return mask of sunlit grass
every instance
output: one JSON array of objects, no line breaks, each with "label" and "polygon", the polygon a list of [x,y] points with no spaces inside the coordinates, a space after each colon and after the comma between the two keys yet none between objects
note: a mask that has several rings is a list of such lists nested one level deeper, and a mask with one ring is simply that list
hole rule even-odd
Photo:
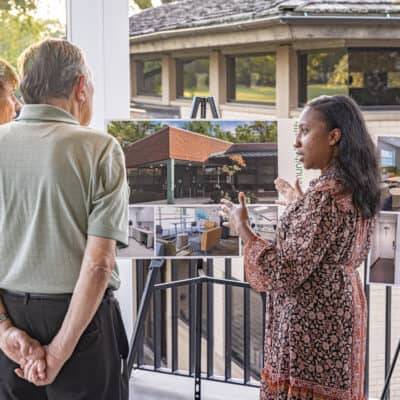
[{"label": "sunlit grass", "polygon": [[321,95],[338,95],[342,94],[344,95],[348,94],[348,89],[346,85],[308,85],[307,95],[307,99],[310,100]]}]

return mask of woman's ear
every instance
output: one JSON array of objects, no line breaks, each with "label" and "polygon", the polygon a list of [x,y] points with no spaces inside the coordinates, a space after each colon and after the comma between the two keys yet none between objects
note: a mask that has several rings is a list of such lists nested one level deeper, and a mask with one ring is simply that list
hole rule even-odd
[{"label": "woman's ear", "polygon": [[341,138],[341,131],[339,128],[335,128],[329,132],[329,144],[332,146],[334,146],[338,144]]}]

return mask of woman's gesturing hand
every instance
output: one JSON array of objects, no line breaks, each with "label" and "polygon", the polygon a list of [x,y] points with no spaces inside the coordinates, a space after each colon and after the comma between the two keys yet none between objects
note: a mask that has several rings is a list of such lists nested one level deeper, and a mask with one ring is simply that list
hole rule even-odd
[{"label": "woman's gesturing hand", "polygon": [[278,204],[288,205],[293,202],[300,198],[304,195],[300,185],[298,177],[295,182],[295,186],[290,185],[287,181],[279,177],[274,181],[275,187],[279,194],[283,197],[283,201],[277,201]]},{"label": "woman's gesturing hand", "polygon": [[228,221],[226,222],[237,231],[244,243],[247,243],[255,234],[251,230],[248,225],[248,217],[249,219],[244,193],[240,191],[239,196],[239,203],[240,204],[236,205],[229,201],[225,199],[221,199],[221,214],[224,219]]}]

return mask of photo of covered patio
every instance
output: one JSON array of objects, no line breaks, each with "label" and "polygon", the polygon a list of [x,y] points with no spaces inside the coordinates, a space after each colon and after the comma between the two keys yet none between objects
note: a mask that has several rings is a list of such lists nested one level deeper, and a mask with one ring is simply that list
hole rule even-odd
[{"label": "photo of covered patio", "polygon": [[239,239],[236,231],[224,225],[222,219],[219,214],[219,207],[212,206],[196,207],[177,207],[165,206],[156,208],[156,256],[175,256],[179,257],[196,256],[239,256]]},{"label": "photo of covered patio", "polygon": [[273,182],[278,175],[277,166],[277,143],[234,143],[229,141],[171,126],[165,126],[157,132],[147,136],[125,147],[126,164],[131,192],[130,203],[139,203],[197,204],[218,203],[221,197],[227,197],[234,198],[238,191],[244,191],[253,202],[273,202],[277,197]]}]

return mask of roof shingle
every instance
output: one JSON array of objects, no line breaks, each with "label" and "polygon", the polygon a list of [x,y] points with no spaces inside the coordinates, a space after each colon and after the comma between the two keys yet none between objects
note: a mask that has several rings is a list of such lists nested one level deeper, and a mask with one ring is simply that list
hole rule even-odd
[{"label": "roof shingle", "polygon": [[145,10],[130,17],[130,36],[138,36],[157,32],[226,24],[236,22],[255,21],[266,17],[292,15],[302,15],[306,13],[310,15],[366,15],[395,14],[400,13],[400,4],[398,0],[332,0],[326,1],[312,0],[203,0],[182,0]]}]

